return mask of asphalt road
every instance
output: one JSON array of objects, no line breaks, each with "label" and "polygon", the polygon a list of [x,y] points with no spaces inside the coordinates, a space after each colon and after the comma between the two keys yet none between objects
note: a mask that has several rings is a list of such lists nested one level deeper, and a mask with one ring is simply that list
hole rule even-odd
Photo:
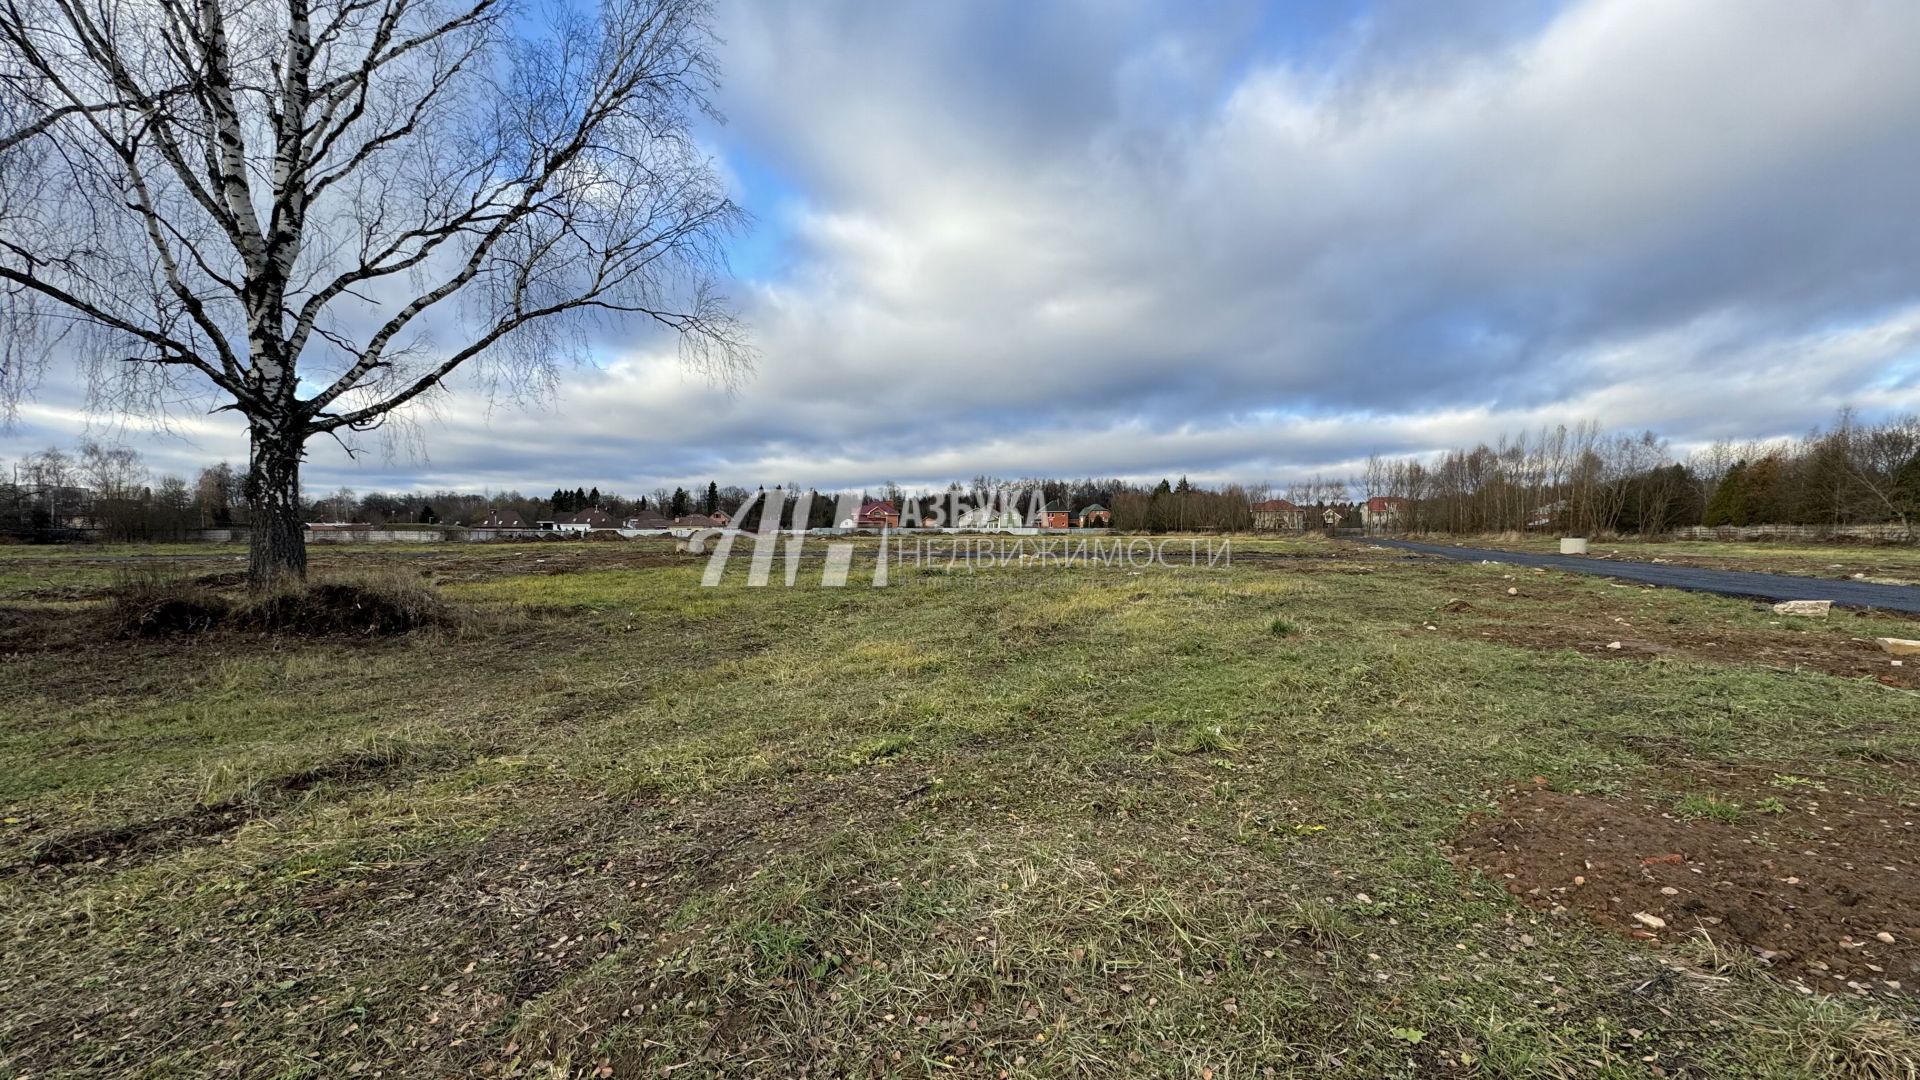
[{"label": "asphalt road", "polygon": [[1365,542],[1460,561],[1493,561],[1520,566],[1537,567],[1596,575],[1668,587],[1776,602],[1787,600],[1830,600],[1836,605],[1920,614],[1920,587],[1742,571],[1717,570],[1616,559],[1526,553],[1386,539],[1370,539]]}]

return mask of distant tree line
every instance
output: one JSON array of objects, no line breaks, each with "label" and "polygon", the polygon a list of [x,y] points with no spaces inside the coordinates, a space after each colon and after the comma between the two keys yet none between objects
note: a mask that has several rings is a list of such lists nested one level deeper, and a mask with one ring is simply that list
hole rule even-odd
[{"label": "distant tree line", "polygon": [[1758,442],[1718,441],[1681,459],[1654,433],[1607,432],[1590,423],[1540,429],[1448,451],[1428,460],[1371,458],[1354,484],[1366,494],[1400,497],[1399,526],[1407,530],[1462,533],[1538,530],[1572,534],[1658,534],[1693,525],[1801,524],[1831,526],[1894,523],[1911,529],[1920,517],[1920,418],[1909,416],[1869,425],[1843,410],[1832,425],[1797,438]]},{"label": "distant tree line", "polygon": [[1216,490],[1194,486],[1183,476],[1175,484],[1164,480],[1145,490],[1129,487],[1115,491],[1111,497],[1112,525],[1119,530],[1158,533],[1192,531],[1243,531],[1252,527],[1251,504],[1258,500],[1246,489],[1236,485],[1227,485]]},{"label": "distant tree line", "polygon": [[[53,447],[0,463],[0,537],[27,538],[89,537],[109,541],[169,541],[189,539],[208,529],[249,527],[242,472],[226,462],[205,466],[191,479],[153,472],[136,450],[84,440],[72,449]],[[517,510],[529,523],[580,510],[601,509],[619,518],[650,509],[671,517],[734,510],[750,496],[747,489],[710,482],[700,493],[662,488],[631,499],[592,487],[556,488],[550,498],[528,497],[517,491],[477,493],[446,490],[423,492],[358,492],[346,487],[321,492],[301,491],[303,521],[361,523],[382,527],[472,524],[496,508]]]},{"label": "distant tree line", "polygon": [[203,469],[192,483],[177,475],[152,476],[136,451],[85,440],[71,451],[54,448],[30,454],[12,463],[0,462],[0,536],[57,536],[84,530],[90,535],[113,541],[168,541],[188,538],[200,529],[233,523],[233,508],[241,503],[240,478],[227,466]]},{"label": "distant tree line", "polygon": [[[1108,478],[976,478],[911,493],[894,484],[844,493],[781,484],[770,491],[810,495],[807,525],[830,528],[843,493],[851,501],[889,500],[906,523],[951,523],[960,508],[978,506],[993,493],[1016,493],[1005,509],[1025,523],[1049,507],[1077,513],[1096,504],[1109,509],[1113,528],[1133,532],[1236,532],[1252,527],[1252,505],[1280,497],[1301,508],[1307,527],[1317,527],[1328,509],[1345,525],[1359,525],[1368,496],[1397,499],[1393,527],[1401,530],[1468,534],[1528,530],[1587,535],[1658,534],[1693,525],[1801,524],[1834,526],[1887,523],[1920,528],[1920,418],[1910,416],[1871,424],[1844,410],[1831,425],[1797,438],[1745,443],[1720,441],[1681,458],[1655,433],[1606,432],[1593,423],[1545,428],[1422,457],[1369,458],[1359,475],[1337,480],[1319,476],[1286,485],[1198,485],[1183,477],[1148,483]],[[54,447],[0,465],[0,537],[87,535],[114,541],[185,539],[204,529],[248,526],[241,473],[225,461],[200,469],[192,479],[153,472],[132,449],[85,440],[69,451]],[[385,526],[471,524],[495,509],[514,509],[530,522],[595,508],[621,519],[646,510],[674,518],[725,511],[742,527],[756,528],[767,490],[709,483],[701,490],[662,487],[631,498],[593,486],[556,487],[546,499],[506,492],[302,492],[304,519]]]}]

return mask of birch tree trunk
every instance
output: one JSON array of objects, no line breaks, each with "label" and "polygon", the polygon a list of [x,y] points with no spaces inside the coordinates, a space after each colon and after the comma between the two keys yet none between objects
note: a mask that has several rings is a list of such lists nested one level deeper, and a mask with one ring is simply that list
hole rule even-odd
[{"label": "birch tree trunk", "polygon": [[273,589],[304,579],[307,567],[303,522],[300,515],[299,475],[302,450],[298,439],[271,427],[256,426],[250,430],[250,463],[243,488],[250,516],[248,575],[250,586],[257,590]]}]

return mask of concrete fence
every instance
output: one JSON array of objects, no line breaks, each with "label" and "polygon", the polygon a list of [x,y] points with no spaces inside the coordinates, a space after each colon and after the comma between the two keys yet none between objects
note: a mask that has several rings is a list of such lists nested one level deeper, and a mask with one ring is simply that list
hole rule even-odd
[{"label": "concrete fence", "polygon": [[[423,543],[441,542],[454,538],[449,535],[449,530],[429,528],[425,529],[308,529],[305,533],[306,540],[310,543]],[[457,531],[463,538],[467,530],[462,529]]]},{"label": "concrete fence", "polygon": [[1676,539],[1739,541],[1766,540],[1804,540],[1811,541],[1847,538],[1887,542],[1913,542],[1913,532],[1898,524],[1841,526],[1787,525],[1720,526],[1716,527],[1696,526],[1675,530]]}]

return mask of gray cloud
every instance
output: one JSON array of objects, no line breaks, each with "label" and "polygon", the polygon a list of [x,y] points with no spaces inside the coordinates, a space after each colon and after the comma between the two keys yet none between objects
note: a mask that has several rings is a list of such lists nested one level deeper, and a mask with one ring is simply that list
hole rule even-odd
[{"label": "gray cloud", "polygon": [[[1381,452],[1416,452],[1514,427],[1586,418],[1657,429],[1681,441],[1799,431],[1848,402],[1874,412],[1920,409],[1920,220],[1910,211],[1920,163],[1920,69],[1903,54],[1920,35],[1920,6],[1890,2],[1827,6],[1595,0],[1548,12],[1533,3],[1491,3],[1437,24],[1428,4],[1388,3],[1301,40],[1248,4],[1184,25],[1158,5],[729,4],[725,147],[793,193],[758,210],[789,252],[778,273],[738,285],[762,358],[757,376],[732,397],[678,371],[668,342],[603,340],[606,364],[570,378],[552,412],[488,411],[471,391],[450,396],[425,428],[429,459],[346,461],[336,447],[314,447],[315,486],[604,486],[635,490],[707,479],[835,485],[1039,473],[1281,479]],[[67,406],[28,415],[28,430],[0,438],[0,457],[44,443],[76,422]],[[232,456],[237,439],[219,423],[195,436],[207,451]]]}]

